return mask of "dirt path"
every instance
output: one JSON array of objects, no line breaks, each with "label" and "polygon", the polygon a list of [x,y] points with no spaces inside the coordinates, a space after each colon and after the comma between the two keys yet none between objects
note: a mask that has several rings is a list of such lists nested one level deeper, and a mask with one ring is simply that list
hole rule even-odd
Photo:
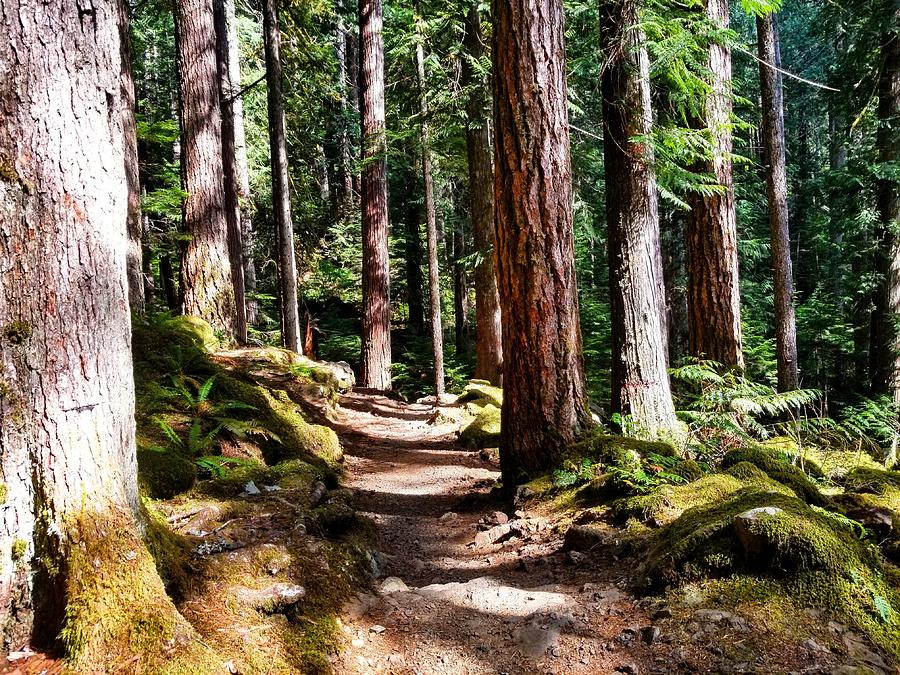
[{"label": "dirt path", "polygon": [[[347,484],[357,491],[357,507],[377,524],[380,531],[381,575],[376,593],[361,592],[347,607],[343,618],[348,644],[335,668],[342,673],[524,673],[829,672],[835,663],[827,651],[814,658],[800,644],[765,646],[766,631],[758,634],[739,616],[696,607],[673,610],[658,603],[640,602],[626,591],[635,561],[617,561],[611,553],[569,554],[562,552],[562,531],[549,516],[519,511],[493,515],[501,506],[486,499],[499,472],[475,453],[455,446],[455,424],[434,424],[432,406],[400,403],[382,396],[356,393],[344,397],[335,427],[344,443],[348,466]],[[509,516],[513,529],[502,542],[475,545],[478,530]]]}]

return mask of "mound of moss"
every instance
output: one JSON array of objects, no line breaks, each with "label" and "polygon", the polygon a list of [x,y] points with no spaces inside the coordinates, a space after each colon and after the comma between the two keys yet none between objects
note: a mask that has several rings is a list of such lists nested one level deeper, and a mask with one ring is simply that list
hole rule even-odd
[{"label": "mound of moss", "polygon": [[791,488],[799,498],[808,503],[822,506],[828,503],[827,498],[820,492],[818,488],[800,468],[794,465],[778,454],[761,447],[749,447],[729,451],[722,460],[721,469],[728,469],[740,463],[745,462],[755,466],[774,480]]},{"label": "mound of moss", "polygon": [[460,433],[459,442],[463,447],[476,448],[484,448],[497,447],[500,439],[501,421],[501,409],[489,402],[478,414]]},{"label": "mound of moss", "polygon": [[140,493],[155,499],[168,499],[188,490],[193,486],[197,476],[197,468],[194,462],[187,458],[177,451],[166,451],[156,448],[139,448],[137,452],[138,470],[138,481]]},{"label": "mound of moss", "polygon": [[498,408],[502,408],[503,398],[503,393],[501,388],[493,386],[487,380],[473,380],[469,381],[457,400],[461,403],[473,402],[480,406],[491,404]]},{"label": "mound of moss", "polygon": [[633,466],[638,459],[658,455],[664,457],[677,457],[678,453],[672,444],[658,441],[646,441],[628,437],[611,435],[598,432],[591,432],[586,437],[569,447],[565,454],[565,458],[581,460],[586,457],[595,463],[618,466]]}]

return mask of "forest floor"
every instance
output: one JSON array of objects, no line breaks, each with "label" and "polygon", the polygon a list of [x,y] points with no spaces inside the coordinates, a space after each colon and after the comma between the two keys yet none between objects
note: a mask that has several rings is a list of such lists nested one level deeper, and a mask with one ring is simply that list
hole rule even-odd
[{"label": "forest floor", "polygon": [[[564,551],[564,535],[572,516],[534,502],[509,509],[491,499],[490,490],[499,476],[498,468],[477,452],[456,446],[456,426],[428,404],[406,404],[377,394],[355,393],[344,396],[334,426],[344,445],[347,464],[345,484],[357,492],[356,507],[377,524],[382,568],[380,582],[373,591],[363,590],[345,607],[343,621],[347,643],[335,667],[341,673],[623,673],[736,672],[875,673],[889,670],[885,663],[845,626],[825,620],[816,610],[798,608],[788,622],[788,640],[782,617],[770,616],[765,606],[750,607],[744,616],[720,609],[713,600],[696,597],[640,599],[629,591],[640,561],[615,557],[617,530],[608,529],[608,538],[585,553]],[[491,544],[475,537],[486,530],[502,539]]]}]

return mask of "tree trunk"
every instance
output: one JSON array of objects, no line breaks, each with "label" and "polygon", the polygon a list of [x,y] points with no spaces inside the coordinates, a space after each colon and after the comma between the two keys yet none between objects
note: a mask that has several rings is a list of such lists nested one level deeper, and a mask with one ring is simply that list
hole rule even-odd
[{"label": "tree trunk", "polygon": [[466,30],[464,44],[469,57],[463,59],[462,72],[463,82],[472,92],[467,102],[466,141],[468,163],[470,216],[475,248],[480,258],[475,268],[476,320],[476,362],[475,377],[501,387],[503,358],[502,345],[501,316],[496,276],[493,184],[494,174],[490,120],[486,112],[489,108],[487,80],[476,75],[469,58],[478,61],[484,57],[485,49],[478,5],[469,8],[465,21]]},{"label": "tree trunk", "polygon": [[[892,396],[896,404],[900,402],[900,337],[896,325],[900,311],[900,239],[895,232],[900,220],[900,186],[895,174],[886,171],[877,184],[878,239],[879,243],[876,260],[876,268],[880,281],[875,299],[872,321],[871,367],[874,392]],[[879,101],[877,113],[879,124],[877,139],[878,159],[883,166],[887,167],[900,161],[900,0],[887,0],[885,15],[886,24],[882,37],[882,68],[879,80]]]},{"label": "tree trunk", "polygon": [[493,0],[494,34],[492,53],[493,66],[496,170],[495,191],[498,280],[502,314],[505,398],[502,413],[500,452],[504,486],[509,491],[524,478],[551,469],[566,446],[590,423],[584,378],[574,262],[573,212],[566,87],[563,6],[560,0]]},{"label": "tree trunk", "polygon": [[607,57],[601,75],[604,128],[604,170],[606,177],[606,201],[612,332],[612,411],[629,416],[643,434],[653,437],[675,430],[676,420],[667,371],[667,324],[659,307],[666,305],[664,291],[659,288],[658,279],[662,276],[657,194],[652,145],[635,137],[648,138],[652,124],[648,59],[643,32],[637,27],[638,17],[635,0],[600,0],[600,40]]},{"label": "tree trunk", "polygon": [[454,321],[455,346],[458,354],[462,354],[468,351],[469,334],[468,317],[469,302],[467,277],[464,263],[462,259],[467,255],[466,240],[464,226],[464,219],[460,218],[452,232],[452,238]]},{"label": "tree trunk", "polygon": [[166,300],[167,306],[170,310],[174,312],[178,310],[180,305],[175,273],[172,264],[171,257],[167,251],[160,254],[159,263],[161,282]]},{"label": "tree trunk", "polygon": [[780,48],[777,22],[774,12],[756,18],[760,70],[760,85],[762,105],[762,131],[766,168],[766,176],[774,286],[775,327],[778,380],[778,391],[785,392],[799,388],[795,311],[793,301],[793,278],[790,245],[784,125],[782,75],[776,68],[781,68]]},{"label": "tree trunk", "polygon": [[382,390],[391,389],[390,284],[388,239],[388,226],[384,87],[384,61],[382,27],[382,0],[359,0],[360,42],[360,103],[363,157],[361,207],[362,211],[363,264],[362,277],[363,321],[361,372],[361,382],[364,387]]},{"label": "tree trunk", "polygon": [[223,175],[221,116],[220,111],[213,0],[176,0],[175,13],[181,93],[181,107],[183,187],[187,195],[183,207],[184,226],[189,238],[184,249],[181,275],[185,314],[202,318],[229,339],[234,335],[235,303],[229,252],[229,232],[226,214]]},{"label": "tree trunk", "polygon": [[141,191],[139,173],[138,145],[135,118],[136,108],[135,89],[132,66],[129,7],[123,6],[121,11],[120,32],[120,42],[122,50],[121,67],[121,96],[124,136],[125,171],[128,189],[128,201],[127,224],[128,243],[127,264],[129,304],[133,315],[139,316],[144,314],[145,306],[145,288],[143,262],[143,221],[141,211]]},{"label": "tree trunk", "polygon": [[[422,272],[422,247],[420,227],[421,221],[419,207],[416,200],[409,197],[405,216],[406,224],[406,238],[405,245],[407,289],[407,297],[409,316],[409,326],[418,335],[422,335],[424,331],[424,307],[423,290],[424,282]],[[413,184],[414,177],[410,171],[408,184]]]},{"label": "tree trunk", "polygon": [[667,314],[666,326],[668,333],[669,363],[679,363],[687,353],[688,337],[688,312],[685,281],[687,275],[685,226],[682,211],[670,208],[660,214],[660,236],[663,252],[663,267]]},{"label": "tree trunk", "polygon": [[246,344],[248,331],[244,279],[242,231],[242,218],[240,198],[241,192],[237,152],[237,113],[235,106],[236,95],[240,90],[239,62],[236,61],[238,45],[231,42],[236,36],[234,0],[215,0],[214,8],[215,13],[217,58],[222,125],[221,129],[222,141],[223,180],[225,199],[225,212],[227,224],[229,257],[235,304],[234,334],[238,344]]},{"label": "tree trunk", "polygon": [[428,121],[428,112],[423,41],[424,35],[420,19],[417,19],[417,30],[416,61],[421,120],[420,125],[421,161],[423,182],[429,280],[430,323],[433,352],[433,364],[434,372],[433,383],[436,397],[443,395],[445,390],[444,376],[443,335],[441,312],[441,300],[438,255],[436,213]]},{"label": "tree trunk", "polygon": [[348,126],[349,122],[348,90],[347,45],[348,35],[344,25],[343,18],[339,11],[336,18],[335,37],[335,54],[338,67],[337,75],[339,96],[338,107],[339,114],[338,129],[338,179],[335,192],[336,214],[339,220],[343,220],[351,213],[353,204],[352,167],[353,157]]},{"label": "tree trunk", "polygon": [[[0,94],[0,396],[0,468],[4,506],[0,518],[0,610],[4,652],[27,645],[64,648],[72,672],[148,672],[151,659],[160,651],[181,623],[140,537],[127,269],[129,197],[125,130],[120,29],[124,7],[116,1],[96,1],[89,5],[8,0],[0,16],[0,63],[5,65]],[[141,635],[140,645],[129,639]]]},{"label": "tree trunk", "polygon": [[301,354],[301,336],[297,292],[297,275],[290,198],[284,112],[282,90],[282,70],[280,54],[280,37],[275,0],[264,0],[264,33],[270,150],[271,162],[273,215],[278,245],[278,278],[283,347]]},{"label": "tree trunk", "polygon": [[[689,198],[690,210],[688,217],[688,259],[689,350],[692,355],[713,360],[730,367],[743,367],[735,203],[732,179],[731,86],[731,50],[726,44],[713,42],[709,48],[709,67],[711,74],[711,92],[705,101],[705,125],[713,140],[713,157],[699,169],[714,176],[725,193],[708,196],[694,194]],[[705,0],[706,17],[715,25],[726,29],[729,23],[728,0]]]}]

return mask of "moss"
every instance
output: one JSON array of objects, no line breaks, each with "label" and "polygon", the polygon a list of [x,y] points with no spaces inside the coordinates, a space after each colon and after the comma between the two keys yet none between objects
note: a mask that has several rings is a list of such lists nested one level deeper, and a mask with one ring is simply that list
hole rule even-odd
[{"label": "moss", "polygon": [[138,481],[141,494],[157,499],[168,499],[191,488],[197,478],[197,468],[194,462],[175,451],[162,451],[157,449],[139,448],[137,453],[138,467]]},{"label": "moss", "polygon": [[866,492],[876,494],[884,494],[893,489],[900,489],[900,472],[882,469],[858,467],[850,471],[842,482],[845,489],[860,492]]},{"label": "moss", "polygon": [[17,320],[5,325],[2,332],[4,338],[12,344],[19,345],[27,341],[32,335],[33,330],[31,326],[25,322]]},{"label": "moss", "polygon": [[176,599],[182,598],[189,586],[191,577],[190,563],[193,549],[191,542],[186,538],[173,532],[169,527],[161,513],[156,510],[152,504],[146,502],[142,503],[142,517],[144,525],[144,541],[153,560],[158,573],[169,595]]},{"label": "moss", "polygon": [[5,503],[8,495],[8,489],[5,483],[0,483],[0,504]]},{"label": "moss", "polygon": [[185,315],[175,317],[167,321],[164,327],[169,330],[181,336],[198,347],[210,352],[217,350],[221,347],[221,343],[211,325],[199,317]]},{"label": "moss", "polygon": [[763,471],[754,464],[747,461],[739,461],[728,468],[724,473],[735,477],[744,481],[760,480],[769,477]]},{"label": "moss", "polygon": [[730,451],[724,456],[720,468],[727,469],[741,462],[747,462],[754,465],[765,473],[771,478],[791,488],[797,496],[809,503],[822,506],[828,503],[827,499],[801,469],[779,457],[771,451],[761,447],[750,447]]},{"label": "moss", "polygon": [[679,462],[673,469],[673,473],[680,476],[689,482],[698,480],[704,476],[705,472],[699,464],[695,460],[687,459]]},{"label": "moss", "polygon": [[18,174],[13,167],[13,166],[4,161],[0,161],[0,180],[10,183],[18,183],[20,179]]},{"label": "moss", "polygon": [[593,462],[607,465],[628,466],[633,464],[635,453],[640,457],[647,457],[653,454],[668,457],[677,457],[678,453],[673,446],[665,442],[653,441],[645,441],[633,438],[593,432],[589,434],[583,439],[569,447],[565,454],[565,458],[578,460],[589,457]]},{"label": "moss", "polygon": [[28,549],[28,542],[21,539],[16,539],[13,543],[11,551],[11,556],[14,561],[22,560],[26,554]]},{"label": "moss", "polygon": [[493,404],[487,404],[477,416],[460,432],[459,439],[460,444],[465,447],[478,448],[496,447],[499,443],[501,427],[501,410]]},{"label": "moss", "polygon": [[470,380],[457,401],[461,403],[470,402],[476,402],[480,405],[484,405],[491,404],[498,408],[502,408],[503,398],[503,393],[501,388],[491,385],[488,381],[482,380]]}]

